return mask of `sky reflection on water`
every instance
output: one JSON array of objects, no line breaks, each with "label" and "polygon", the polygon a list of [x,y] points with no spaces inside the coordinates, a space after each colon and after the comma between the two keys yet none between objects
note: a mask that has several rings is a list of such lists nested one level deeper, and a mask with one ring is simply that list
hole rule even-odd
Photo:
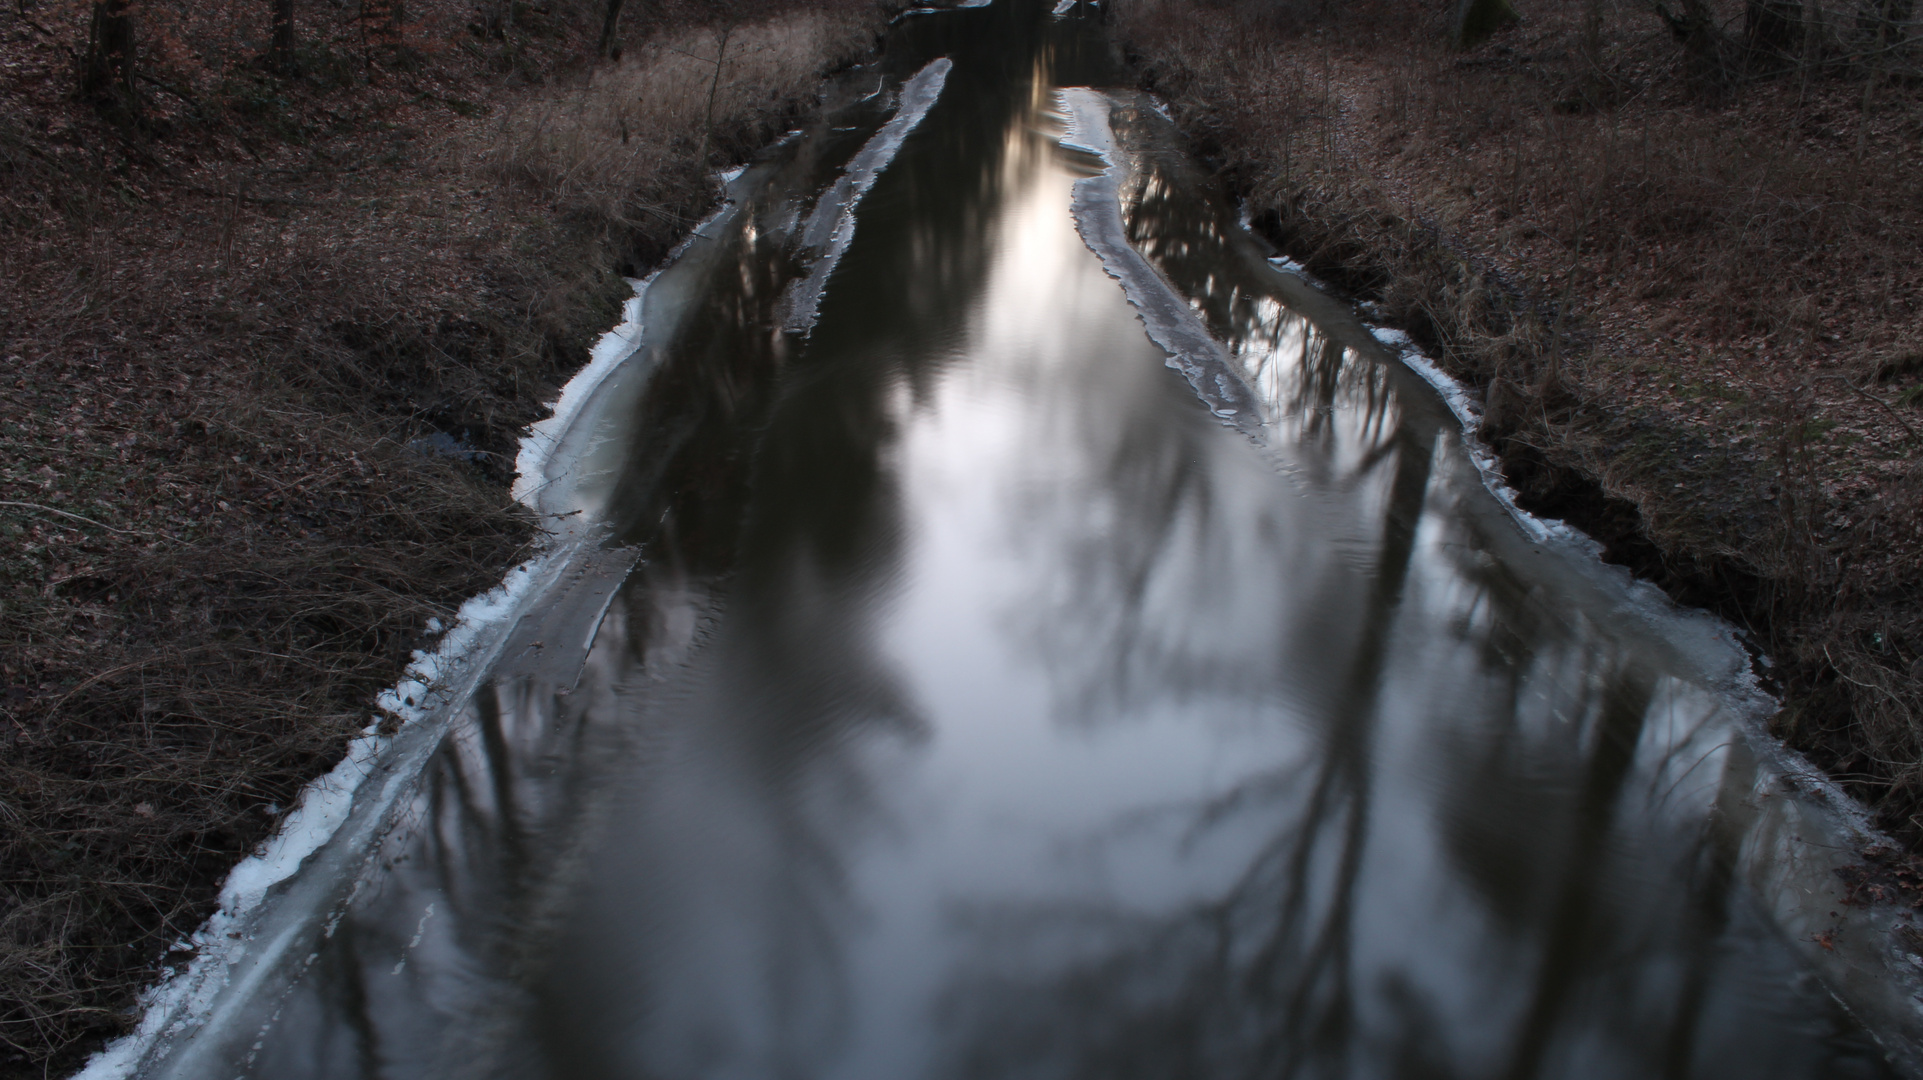
[{"label": "sky reflection on water", "polygon": [[1157,135],[1155,117],[1121,97],[1116,129],[1137,152],[1123,197],[1131,239],[1226,345],[1264,413],[1260,440],[1222,425],[1172,371],[1069,218],[1070,186],[1088,164],[1060,147],[1052,87],[1102,79],[1103,52],[1091,29],[1003,0],[990,7],[904,23],[890,55],[899,75],[940,54],[956,62],[943,98],[863,202],[857,230],[806,340],[775,332],[793,192],[771,191],[653,380],[627,448],[614,523],[645,558],[603,624],[578,686],[504,679],[483,694],[424,782],[411,826],[388,839],[391,870],[361,897],[242,1071],[267,1077],[529,1077],[691,1080],[1218,1077],[1845,1077],[1885,1075],[1875,1048],[1813,983],[1731,877],[1737,820],[1715,811],[1756,769],[1703,680],[1621,608],[1521,537],[1482,488],[1449,412],[1351,323],[1311,322]]}]

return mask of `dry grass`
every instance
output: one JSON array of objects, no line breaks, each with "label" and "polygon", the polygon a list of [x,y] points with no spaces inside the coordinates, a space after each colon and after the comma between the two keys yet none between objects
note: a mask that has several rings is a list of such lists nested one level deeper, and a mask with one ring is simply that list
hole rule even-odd
[{"label": "dry grass", "polygon": [[43,552],[81,561],[56,566],[37,603],[25,611],[13,582],[6,653],[15,688],[0,775],[8,826],[0,846],[8,904],[0,922],[0,976],[8,1006],[0,1036],[17,1054],[64,1060],[56,1051],[84,1035],[118,1027],[127,979],[143,980],[169,943],[204,917],[208,885],[269,830],[302,783],[337,758],[344,737],[369,723],[368,701],[423,640],[428,617],[447,618],[449,601],[486,587],[526,543],[527,529],[488,485],[322,414],[195,424],[170,463],[176,476],[219,472],[229,480],[267,482],[297,474],[297,489],[270,498],[212,485],[225,499],[203,509],[203,529],[175,540],[107,534],[78,521],[44,517],[13,529],[29,559]]},{"label": "dry grass", "polygon": [[554,201],[568,213],[589,214],[633,227],[646,226],[635,214],[660,214],[666,207],[631,201],[635,177],[676,171],[705,140],[725,156],[733,158],[775,136],[796,102],[806,100],[818,86],[822,70],[862,56],[873,36],[870,21],[862,12],[801,11],[733,31],[723,47],[719,34],[700,30],[681,33],[628,52],[622,62],[590,71],[578,86],[505,110],[491,129],[478,165],[491,177]]},{"label": "dry grass", "polygon": [[[1270,234],[1323,276],[1367,297],[1437,350],[1454,372],[1484,390],[1491,438],[1534,508],[1590,528],[1619,562],[1754,629],[1781,667],[1782,731],[1877,806],[1885,824],[1914,843],[1923,833],[1923,411],[1922,351],[1923,285],[1914,263],[1923,243],[1923,82],[1913,77],[1923,34],[1904,26],[1902,44],[1865,50],[1863,32],[1834,18],[1787,49],[1731,60],[1722,78],[1707,86],[1647,6],[1609,3],[1527,8],[1525,21],[1466,53],[1448,47],[1441,19],[1403,4],[1197,5],[1135,0],[1118,12],[1120,28],[1150,84],[1170,98],[1183,124],[1245,194]],[[1741,4],[1725,4],[1725,46],[1742,44]]]},{"label": "dry grass", "polygon": [[[808,107],[815,79],[868,41],[864,8],[823,6],[738,30],[709,121],[702,32],[627,44],[624,63],[598,66],[586,50],[600,29],[587,3],[520,10],[513,34],[468,26],[462,4],[415,0],[407,35],[368,49],[351,14],[303,25],[305,77],[275,80],[250,64],[242,8],[155,2],[140,8],[176,36],[142,59],[154,79],[137,119],[70,100],[61,35],[77,35],[85,4],[25,4],[38,27],[0,23],[0,60],[13,77],[0,96],[0,476],[0,1018],[0,1077],[60,1074],[126,1023],[133,995],[204,915],[227,868],[266,835],[301,784],[329,767],[436,618],[491,582],[528,548],[533,528],[505,494],[514,440],[613,320],[629,273],[656,261],[714,198],[707,167],[746,152]],[[183,67],[165,50],[194,34],[212,35]],[[415,448],[427,434],[458,441],[456,458]]]}]

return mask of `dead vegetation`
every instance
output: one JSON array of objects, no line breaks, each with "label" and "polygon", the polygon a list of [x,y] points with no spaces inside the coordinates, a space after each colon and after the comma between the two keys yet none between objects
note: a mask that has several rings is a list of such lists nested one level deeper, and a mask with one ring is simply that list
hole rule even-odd
[{"label": "dead vegetation", "polygon": [[[1684,4],[1715,36],[1713,72],[1646,3],[1518,4],[1521,19],[1470,50],[1453,47],[1451,26],[1429,8],[1379,3],[1195,4],[1134,0],[1116,13],[1120,32],[1148,83],[1171,100],[1184,127],[1247,197],[1260,225],[1289,252],[1413,332],[1486,397],[1490,437],[1532,509],[1580,524],[1606,543],[1611,558],[1748,628],[1776,664],[1780,731],[1876,808],[1884,825],[1913,845],[1923,839],[1923,448],[1923,277],[1923,29],[1896,7],[1860,22],[1813,3]],[[1758,5],[1802,18],[1794,32],[1752,28]]]},{"label": "dead vegetation", "polygon": [[503,111],[492,124],[475,166],[497,181],[555,203],[565,217],[600,221],[617,228],[646,229],[664,212],[664,199],[635,199],[635,176],[671,176],[691,161],[689,141],[707,142],[732,161],[779,135],[785,111],[768,105],[805,100],[819,83],[825,60],[848,60],[864,52],[873,28],[847,11],[835,17],[808,10],[780,15],[763,23],[731,30],[724,47],[720,35],[699,29],[657,39],[627,53],[624,62],[587,71],[575,87],[535,98]]},{"label": "dead vegetation", "polygon": [[420,0],[371,34],[364,9],[305,21],[288,56],[269,55],[269,7],[142,3],[138,61],[97,102],[74,97],[74,61],[88,34],[86,4],[21,2],[0,23],[0,359],[0,910],[0,1077],[58,1075],[127,1023],[133,997],[203,917],[227,868],[267,834],[302,783],[328,768],[415,648],[430,646],[429,626],[527,552],[535,531],[505,494],[515,439],[613,320],[629,274],[654,263],[711,203],[710,167],[745,154],[807,109],[820,74],[862,53],[873,36],[871,9],[861,3],[792,5],[736,26],[719,65],[703,27],[629,12],[619,61],[599,61],[600,4],[466,7]]}]

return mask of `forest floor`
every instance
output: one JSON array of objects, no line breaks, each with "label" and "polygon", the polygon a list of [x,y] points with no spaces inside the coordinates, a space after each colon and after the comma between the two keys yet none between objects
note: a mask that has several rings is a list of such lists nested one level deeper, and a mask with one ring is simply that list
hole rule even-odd
[{"label": "forest floor", "polygon": [[[1321,277],[1406,329],[1486,400],[1485,431],[1529,509],[1579,525],[1605,543],[1606,556],[1748,630],[1785,704],[1775,729],[1875,809],[1882,825],[1914,849],[1923,835],[1923,77],[1875,78],[1836,56],[1757,63],[1716,88],[1691,79],[1667,28],[1643,5],[1519,4],[1524,18],[1471,49],[1452,48],[1437,5],[1295,2],[1205,5],[1126,0],[1111,17],[1143,82],[1165,98],[1200,152],[1226,174],[1267,236]],[[1597,34],[1584,33],[1585,6],[1600,13]]]},{"label": "forest floor", "polygon": [[812,107],[822,75],[872,49],[879,9],[866,2],[792,4],[734,32],[717,78],[714,35],[697,25],[630,27],[623,60],[597,59],[600,4],[513,5],[511,24],[453,0],[409,0],[406,26],[370,28],[359,20],[377,5],[340,5],[302,25],[295,76],[264,70],[269,8],[158,2],[140,4],[138,101],[77,101],[72,72],[86,38],[86,4],[19,3],[0,17],[0,467],[0,1078],[60,1075],[129,1022],[134,996],[207,913],[227,869],[268,834],[304,782],[328,769],[371,716],[371,702],[462,600],[493,585],[536,539],[532,519],[507,496],[517,438],[616,319],[630,276],[657,262],[713,202],[712,168],[747,155]]}]

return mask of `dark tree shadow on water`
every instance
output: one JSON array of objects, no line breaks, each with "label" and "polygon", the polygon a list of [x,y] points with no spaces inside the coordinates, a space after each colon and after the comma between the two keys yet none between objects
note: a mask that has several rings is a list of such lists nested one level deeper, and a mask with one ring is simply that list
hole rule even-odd
[{"label": "dark tree shadow on water", "polygon": [[957,988],[948,999],[948,1023],[975,1036],[962,1042],[952,1074],[959,1077],[1340,1076],[1353,1044],[1352,921],[1371,808],[1371,741],[1388,640],[1408,573],[1433,455],[1432,436],[1399,430],[1378,558],[1344,675],[1318,726],[1313,765],[1254,775],[1195,810],[1191,828],[1205,830],[1229,818],[1286,808],[1290,826],[1269,835],[1226,894],[1167,919],[1132,917],[1120,912],[976,911],[974,928],[1015,948],[1037,936],[1112,937],[1119,944],[1037,983],[982,974],[983,984]]},{"label": "dark tree shadow on water", "polygon": [[[1088,901],[1071,906],[979,902],[957,913],[957,931],[976,944],[978,961],[948,988],[938,1022],[952,1037],[946,1077],[1123,1080],[1132,1077],[1653,1077],[1886,1075],[1873,1046],[1826,1000],[1798,986],[1795,965],[1742,895],[1733,875],[1755,763],[1720,731],[1717,715],[1669,732],[1654,725],[1665,709],[1680,708],[1674,682],[1482,553],[1473,522],[1451,521],[1467,620],[1455,627],[1473,663],[1463,701],[1433,703],[1438,770],[1435,829],[1445,873],[1477,912],[1435,929],[1484,935],[1452,992],[1382,959],[1380,948],[1359,968],[1358,947],[1384,936],[1421,953],[1423,926],[1358,926],[1367,892],[1397,889],[1393,869],[1367,859],[1377,828],[1407,829],[1408,821],[1377,822],[1385,685],[1432,482],[1436,433],[1405,417],[1364,460],[1388,469],[1374,564],[1345,644],[1331,686],[1310,717],[1311,747],[1301,756],[1255,771],[1206,801],[1159,811],[1187,847],[1242,829],[1258,836],[1229,888],[1165,914]],[[1140,580],[1169,549],[1137,537],[1115,548],[1117,581]],[[1181,484],[1204,482],[1173,466],[1137,495],[1147,509],[1199,499]],[[1153,684],[1168,672],[1140,670],[1155,658],[1136,652],[1109,675]],[[1685,799],[1675,788],[1699,764],[1710,770]],[[1133,640],[1126,611],[1111,642],[1126,650]],[[1486,998],[1466,1028],[1463,995]],[[1318,372],[1304,386],[1336,385]],[[1124,822],[1111,835],[1142,835]]]}]

